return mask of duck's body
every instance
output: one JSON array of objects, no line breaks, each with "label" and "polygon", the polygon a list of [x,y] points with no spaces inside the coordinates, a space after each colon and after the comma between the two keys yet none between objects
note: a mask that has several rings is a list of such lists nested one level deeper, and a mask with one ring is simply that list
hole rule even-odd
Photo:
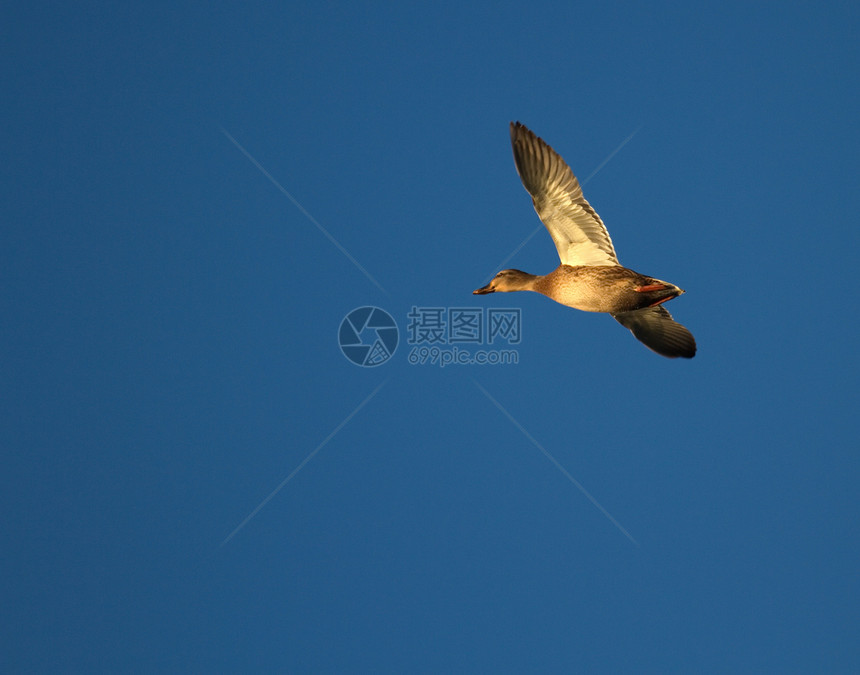
[{"label": "duck's body", "polygon": [[572,266],[563,264],[547,275],[534,275],[518,270],[505,270],[499,273],[488,286],[475,290],[475,294],[524,290],[536,291],[563,305],[584,311],[604,313],[619,313],[637,310],[658,305],[685,292],[674,285],[638,273],[622,266]]},{"label": "duck's body", "polygon": [[562,158],[547,144],[519,123],[511,123],[511,136],[516,166],[525,187],[532,196],[535,209],[552,237],[563,263],[550,274],[539,276],[513,269],[500,271],[486,286],[473,291],[477,294],[530,290],[541,293],[561,304],[584,311],[609,313],[649,348],[663,356],[692,358],[696,351],[695,339],[687,329],[673,320],[661,304],[685,292],[673,284],[640,274],[619,264],[609,235],[599,216],[583,197],[578,181]]}]

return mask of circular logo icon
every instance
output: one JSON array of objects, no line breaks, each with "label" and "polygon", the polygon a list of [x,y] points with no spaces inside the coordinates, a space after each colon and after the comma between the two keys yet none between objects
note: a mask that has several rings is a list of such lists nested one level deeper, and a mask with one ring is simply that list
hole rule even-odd
[{"label": "circular logo icon", "polygon": [[392,317],[385,311],[376,307],[361,307],[352,311],[342,320],[339,330],[339,345],[344,355],[355,364],[365,367],[375,367],[387,361],[395,352],[398,342],[398,328]]}]

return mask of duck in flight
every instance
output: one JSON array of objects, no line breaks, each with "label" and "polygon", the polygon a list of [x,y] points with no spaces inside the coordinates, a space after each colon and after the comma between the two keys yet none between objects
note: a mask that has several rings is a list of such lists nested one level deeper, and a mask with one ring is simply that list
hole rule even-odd
[{"label": "duck in flight", "polygon": [[561,304],[584,311],[609,313],[649,349],[666,357],[692,358],[696,352],[695,338],[685,327],[675,321],[662,304],[686,292],[673,284],[640,274],[619,264],[611,239],[600,217],[584,198],[578,181],[567,164],[548,144],[519,122],[511,122],[510,128],[515,164],[523,185],[532,197],[535,210],[555,243],[561,262],[559,267],[547,275],[534,275],[515,269],[501,270],[487,285],[472,292],[478,294],[529,290],[541,293]]}]

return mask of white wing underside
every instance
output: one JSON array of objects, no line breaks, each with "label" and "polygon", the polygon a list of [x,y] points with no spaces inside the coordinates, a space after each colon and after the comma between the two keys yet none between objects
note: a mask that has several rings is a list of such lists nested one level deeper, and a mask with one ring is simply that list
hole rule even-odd
[{"label": "white wing underside", "polygon": [[511,137],[516,167],[525,188],[531,195],[536,212],[548,230],[556,246],[562,264],[574,266],[602,266],[619,264],[609,235],[600,217],[583,197],[580,185],[570,168],[552,148],[528,129],[519,123],[511,123]]}]

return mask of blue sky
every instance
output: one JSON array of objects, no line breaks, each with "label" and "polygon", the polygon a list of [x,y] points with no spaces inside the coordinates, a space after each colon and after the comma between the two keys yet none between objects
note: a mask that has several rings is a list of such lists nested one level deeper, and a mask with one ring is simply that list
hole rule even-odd
[{"label": "blue sky", "polygon": [[[856,305],[859,9],[851,3],[745,3],[294,3],[136,6],[47,3],[4,8],[0,273],[3,324],[2,619],[3,671],[132,672],[857,672],[858,452]],[[553,145],[584,182],[586,196],[607,224],[622,263],[688,290],[668,307],[698,338],[696,359],[671,361],[653,355],[608,317],[577,312],[534,294],[471,296],[539,223],[512,164],[509,121],[520,120]],[[406,318],[413,308],[520,309],[522,335],[515,365],[411,365]],[[399,345],[387,363],[364,369],[345,359],[337,343],[345,315],[364,305],[385,309],[399,326]],[[559,264],[550,237],[541,230],[505,265],[544,274]]]}]

